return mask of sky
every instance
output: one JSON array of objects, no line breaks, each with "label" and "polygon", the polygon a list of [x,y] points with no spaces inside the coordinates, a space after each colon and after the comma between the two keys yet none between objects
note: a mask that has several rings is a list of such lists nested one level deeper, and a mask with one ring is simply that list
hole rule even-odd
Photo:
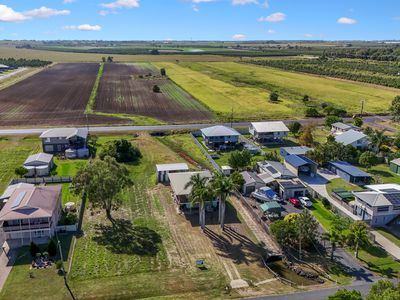
[{"label": "sky", "polygon": [[0,39],[23,40],[153,40],[400,40],[400,0],[248,0],[0,0]]}]

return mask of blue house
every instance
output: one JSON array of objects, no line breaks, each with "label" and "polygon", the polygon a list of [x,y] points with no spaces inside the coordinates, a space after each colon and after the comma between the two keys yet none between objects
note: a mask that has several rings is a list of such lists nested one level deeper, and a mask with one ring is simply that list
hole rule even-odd
[{"label": "blue house", "polygon": [[339,176],[346,181],[355,184],[362,185],[367,184],[371,181],[372,177],[371,175],[363,171],[347,162],[343,161],[332,161],[328,163],[328,169]]},{"label": "blue house", "polygon": [[317,171],[318,164],[310,159],[303,155],[296,155],[292,154],[294,155],[288,155],[284,157],[284,162],[286,167],[297,176],[299,177],[302,175],[310,176],[312,177],[316,175]]}]

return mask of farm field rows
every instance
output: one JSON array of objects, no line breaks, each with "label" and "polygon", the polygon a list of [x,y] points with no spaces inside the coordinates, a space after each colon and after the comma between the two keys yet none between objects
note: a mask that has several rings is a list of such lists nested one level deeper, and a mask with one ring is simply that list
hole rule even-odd
[{"label": "farm field rows", "polygon": [[[47,68],[40,72],[26,79],[0,91],[0,126],[58,125],[86,124],[86,119],[84,113],[96,76],[99,66],[98,64],[90,63],[83,64],[76,63],[72,64],[60,64]],[[110,122],[115,123],[121,122],[121,120],[108,117],[96,116],[90,116],[89,122],[103,124]]]},{"label": "farm field rows", "polygon": [[[365,99],[365,112],[372,113],[380,113],[387,112],[390,104],[394,97],[398,94],[397,90],[377,87],[366,84],[326,78],[310,75],[279,70],[272,68],[241,64],[233,62],[182,62],[178,63],[155,63],[159,67],[165,67],[169,77],[216,113],[228,116],[233,108],[235,118],[240,119],[304,117],[305,105],[301,100],[304,95],[309,95],[312,99],[313,104],[317,105],[326,102],[345,109],[350,113],[358,113],[360,109],[360,100]],[[275,104],[268,102],[270,91],[278,91],[281,100]]]},{"label": "farm field rows", "polygon": [[[94,112],[99,112],[117,114],[128,114],[145,116],[164,121],[174,122],[208,120],[210,115],[206,108],[191,96],[168,79],[161,77],[158,70],[150,64],[137,64],[105,64],[102,78],[101,78],[96,100],[93,109]],[[159,86],[161,92],[157,93],[152,90],[155,85]]]}]

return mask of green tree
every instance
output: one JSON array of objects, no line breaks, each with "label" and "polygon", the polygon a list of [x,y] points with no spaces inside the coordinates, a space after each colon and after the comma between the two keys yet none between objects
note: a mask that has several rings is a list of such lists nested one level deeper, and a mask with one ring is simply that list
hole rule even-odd
[{"label": "green tree", "polygon": [[165,68],[161,68],[160,71],[161,76],[166,76],[166,69]]},{"label": "green tree", "polygon": [[398,96],[396,96],[393,100],[390,109],[391,112],[393,117],[393,120],[397,122],[400,120],[400,95]]},{"label": "green tree", "polygon": [[303,129],[299,137],[299,143],[302,145],[309,146],[309,147],[313,146],[314,142],[314,140],[311,128],[308,127]]},{"label": "green tree", "polygon": [[362,300],[362,297],[360,292],[355,290],[351,290],[351,291],[344,289],[340,289],[334,294],[328,297],[328,300]]},{"label": "green tree", "polygon": [[50,254],[48,255],[53,257],[57,255],[57,245],[54,239],[50,239],[50,240],[47,246],[47,252]]},{"label": "green tree", "polygon": [[396,300],[400,299],[400,285],[396,286],[391,281],[387,280],[379,280],[378,282],[374,284],[369,292],[366,297],[366,300]]},{"label": "green tree", "polygon": [[354,125],[358,127],[362,127],[363,123],[364,123],[362,119],[363,118],[357,117],[353,119],[353,125]]},{"label": "green tree", "polygon": [[298,247],[299,251],[299,259],[302,259],[302,248],[315,240],[318,232],[318,224],[317,222],[308,209],[304,209],[302,213],[301,212],[295,220],[294,225],[296,230]]},{"label": "green tree", "polygon": [[327,241],[330,242],[331,246],[331,253],[330,258],[332,262],[334,259],[334,253],[337,247],[337,245],[341,243],[343,239],[341,232],[335,229],[332,229],[332,228],[327,232],[323,233],[322,238],[322,239]]},{"label": "green tree", "polygon": [[191,187],[191,192],[189,197],[191,204],[199,204],[199,223],[203,232],[205,228],[205,207],[206,203],[212,201],[214,195],[212,188],[208,184],[208,178],[200,176],[200,174],[196,174],[191,177],[190,181],[186,184],[185,189]]},{"label": "green tree", "polygon": [[17,167],[14,172],[17,176],[22,178],[23,177],[28,173],[28,171],[25,167],[21,166],[19,167]]},{"label": "green tree", "polygon": [[292,246],[294,242],[296,237],[296,233],[295,229],[293,225],[287,221],[283,220],[280,220],[273,222],[270,227],[271,231],[275,238],[281,246],[285,247],[286,246]]},{"label": "green tree", "polygon": [[127,187],[133,184],[128,170],[125,166],[120,165],[113,157],[107,156],[102,160],[96,159],[91,161],[86,165],[78,170],[77,174],[74,178],[71,187],[72,192],[76,195],[81,195],[85,194],[92,206],[104,209],[107,217],[114,226],[114,222],[111,214],[112,210],[118,208],[121,203],[121,192]]},{"label": "green tree", "polygon": [[378,153],[383,145],[387,145],[390,144],[390,138],[386,135],[385,134],[385,130],[373,130],[371,134],[369,136],[371,142],[374,146],[374,150]]},{"label": "green tree", "polygon": [[305,103],[310,101],[310,97],[308,95],[304,95],[302,99],[303,103],[304,101]]},{"label": "green tree", "polygon": [[339,122],[343,122],[343,119],[341,117],[335,116],[327,116],[325,119],[325,126],[330,128],[332,125],[333,124]]},{"label": "green tree", "polygon": [[38,253],[40,253],[40,249],[38,245],[33,242],[31,242],[29,247],[29,251],[31,255],[33,258],[37,256],[35,255]]},{"label": "green tree", "polygon": [[245,182],[245,179],[244,181],[242,174],[241,176],[240,172],[236,171],[232,173],[230,177],[232,178],[232,180],[239,190],[240,189],[243,187],[243,186]]},{"label": "green tree", "polygon": [[363,153],[362,153],[359,158],[359,164],[364,167],[368,170],[373,166],[377,164],[378,160],[377,156],[372,152],[371,151],[367,151]]},{"label": "green tree", "polygon": [[158,85],[154,85],[153,88],[153,92],[156,93],[160,93],[161,91],[160,87]]},{"label": "green tree", "polygon": [[368,228],[366,224],[362,221],[355,221],[350,227],[350,232],[347,238],[348,238],[348,242],[354,247],[355,253],[356,258],[358,258],[359,248],[365,246],[369,244],[368,232]]},{"label": "green tree", "polygon": [[275,91],[271,93],[269,98],[271,102],[277,102],[279,100],[279,96],[278,92]]},{"label": "green tree", "polygon": [[239,186],[235,184],[234,180],[230,177],[228,177],[219,172],[215,172],[213,178],[211,182],[215,195],[219,198],[219,213],[218,220],[223,231],[224,229],[226,203],[227,199],[231,193],[235,191]]},{"label": "green tree", "polygon": [[305,112],[305,116],[308,117],[319,117],[320,115],[320,114],[316,108],[310,107],[311,108],[307,108]]},{"label": "green tree", "polygon": [[110,141],[104,145],[102,150],[99,155],[99,159],[103,159],[108,156],[115,158],[117,162],[122,163],[135,163],[139,161],[142,157],[140,150],[127,140],[123,139],[118,140]]},{"label": "green tree", "polygon": [[89,133],[87,140],[87,145],[89,152],[89,154],[91,158],[95,158],[97,153],[98,143],[97,144],[98,138],[98,137],[94,135],[90,135]]},{"label": "green tree", "polygon": [[251,153],[247,150],[243,150],[243,151],[236,150],[230,154],[230,156],[228,160],[230,166],[234,169],[241,169],[245,168],[250,165],[251,161],[251,157],[252,157]]},{"label": "green tree", "polygon": [[295,121],[296,122],[291,122],[288,126],[288,128],[290,132],[291,133],[295,136],[298,136],[299,133],[302,127],[302,126],[299,122]]}]

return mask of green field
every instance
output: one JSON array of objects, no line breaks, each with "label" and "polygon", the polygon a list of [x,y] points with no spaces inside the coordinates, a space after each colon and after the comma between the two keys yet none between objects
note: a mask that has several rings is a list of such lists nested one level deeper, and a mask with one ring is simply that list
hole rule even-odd
[{"label": "green field", "polygon": [[[325,102],[345,109],[350,113],[357,113],[360,109],[360,100],[365,98],[365,112],[374,113],[387,112],[390,104],[393,99],[400,91],[353,82],[333,79],[329,79],[311,75],[290,72],[267,67],[262,67],[231,62],[187,62],[171,63],[155,63],[159,67],[165,67],[168,76],[196,98],[201,101],[213,111],[226,117],[231,115],[233,109],[235,119],[284,118],[292,117],[297,118],[304,117],[305,106],[301,99],[306,94],[312,98],[312,106]],[[275,104],[268,102],[270,91],[278,91],[281,100]]]}]

